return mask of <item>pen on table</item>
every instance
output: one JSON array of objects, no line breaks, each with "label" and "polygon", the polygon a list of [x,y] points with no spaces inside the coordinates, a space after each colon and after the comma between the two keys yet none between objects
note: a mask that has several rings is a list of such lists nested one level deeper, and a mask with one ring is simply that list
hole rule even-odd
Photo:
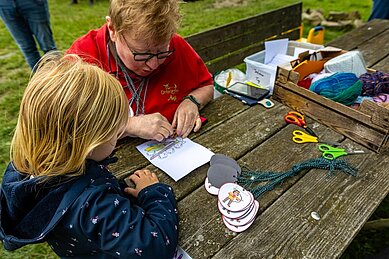
[{"label": "pen on table", "polygon": [[232,79],[232,72],[230,71],[229,70],[228,75],[226,82],[226,88],[228,88],[230,83]]},{"label": "pen on table", "polygon": [[150,157],[150,161],[151,160],[157,157],[170,148],[175,145],[175,141],[171,141],[173,142],[168,143],[165,147],[158,151]]},{"label": "pen on table", "polygon": [[265,87],[258,85],[249,81],[246,81],[245,83],[250,86],[262,89],[267,89]]}]

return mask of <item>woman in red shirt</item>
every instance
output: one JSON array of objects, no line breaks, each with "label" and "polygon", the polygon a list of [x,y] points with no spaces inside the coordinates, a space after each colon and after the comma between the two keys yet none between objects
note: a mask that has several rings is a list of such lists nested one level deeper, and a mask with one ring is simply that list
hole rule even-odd
[{"label": "woman in red shirt", "polygon": [[100,28],[89,32],[74,42],[68,51],[82,56],[86,61],[98,64],[101,68],[115,76],[121,83],[126,94],[133,112],[128,124],[124,136],[135,136],[147,139],[155,139],[159,141],[172,135],[174,130],[178,136],[187,137],[192,130],[197,131],[201,126],[201,121],[199,117],[199,110],[205,106],[213,97],[213,80],[204,63],[199,56],[187,42],[176,33],[180,18],[177,0],[132,0],[126,1],[112,0],[109,9],[109,14],[106,18],[106,24]]}]

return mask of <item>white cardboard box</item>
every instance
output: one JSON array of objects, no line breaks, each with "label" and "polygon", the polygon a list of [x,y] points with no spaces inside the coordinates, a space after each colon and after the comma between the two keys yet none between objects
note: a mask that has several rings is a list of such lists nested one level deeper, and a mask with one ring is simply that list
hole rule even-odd
[{"label": "white cardboard box", "polygon": [[[277,67],[269,65],[264,64],[265,56],[265,50],[256,53],[251,55],[245,58],[244,61],[246,64],[246,76],[247,80],[266,88],[269,89],[271,94],[273,93],[274,84],[276,75]],[[298,42],[294,41],[289,41],[288,44],[287,52],[286,54],[290,56],[298,56],[298,53],[308,50],[313,50],[315,51],[325,47],[324,46],[315,44]],[[284,54],[283,52],[279,54]]]}]

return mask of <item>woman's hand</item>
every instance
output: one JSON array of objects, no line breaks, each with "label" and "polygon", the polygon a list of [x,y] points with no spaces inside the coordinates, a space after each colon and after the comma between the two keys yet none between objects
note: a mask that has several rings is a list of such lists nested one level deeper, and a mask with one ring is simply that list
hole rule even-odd
[{"label": "woman's hand", "polygon": [[173,127],[165,117],[159,113],[155,113],[151,114],[143,115],[138,116],[130,117],[128,121],[125,133],[122,137],[129,136],[135,137],[139,137],[145,139],[151,139],[161,141],[166,138],[173,134]]},{"label": "woman's hand", "polygon": [[181,137],[185,138],[191,133],[192,129],[196,132],[201,128],[202,123],[199,114],[198,106],[188,99],[184,99],[178,107],[175,113],[172,125],[172,127],[176,129],[176,134]]},{"label": "woman's hand", "polygon": [[140,191],[146,187],[154,184],[159,182],[159,181],[155,173],[151,173],[149,170],[145,169],[141,170],[139,170],[135,171],[132,175],[128,177],[135,185],[135,188],[127,187],[123,190],[127,193],[135,197],[137,197]]}]

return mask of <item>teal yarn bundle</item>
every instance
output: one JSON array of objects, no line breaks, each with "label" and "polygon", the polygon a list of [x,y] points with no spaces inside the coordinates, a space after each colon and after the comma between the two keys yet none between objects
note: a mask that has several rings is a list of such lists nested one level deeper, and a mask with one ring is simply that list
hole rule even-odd
[{"label": "teal yarn bundle", "polygon": [[348,106],[353,104],[357,98],[362,92],[362,82],[358,79],[356,75],[352,73],[336,73],[328,77],[323,78],[315,82],[310,86],[310,90],[320,95],[332,100],[343,104]]},{"label": "teal yarn bundle", "polygon": [[[241,174],[238,177],[238,184],[251,192],[256,199],[258,198],[266,192],[271,190],[275,188],[275,186],[283,182],[285,179],[296,175],[300,172],[304,170],[315,169],[323,169],[328,171],[328,176],[332,175],[337,171],[341,171],[347,174],[352,176],[356,176],[358,170],[354,167],[349,164],[345,161],[340,159],[329,160],[324,158],[313,158],[294,165],[292,167],[290,170],[283,172],[259,171],[243,170]],[[259,183],[263,183],[265,184],[256,185]]]}]

